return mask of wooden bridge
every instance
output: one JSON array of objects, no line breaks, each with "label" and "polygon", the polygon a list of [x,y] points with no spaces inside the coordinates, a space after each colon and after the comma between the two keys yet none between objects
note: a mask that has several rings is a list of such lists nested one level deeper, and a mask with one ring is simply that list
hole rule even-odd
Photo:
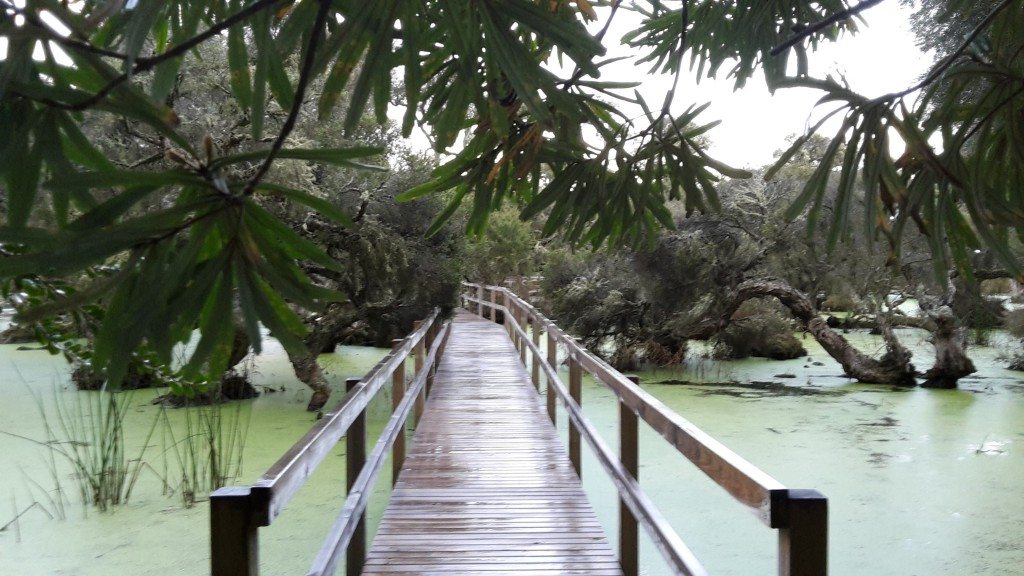
[{"label": "wooden bridge", "polygon": [[[433,312],[362,380],[349,380],[345,397],[252,486],[223,488],[211,495],[211,567],[215,576],[254,576],[259,573],[258,528],[270,525],[338,441],[346,440],[347,499],[306,575],[334,575],[343,564],[347,575],[415,574],[638,575],[638,531],[643,528],[673,573],[697,576],[707,573],[638,484],[638,425],[643,421],[779,535],[779,576],[823,576],[827,571],[827,501],[818,491],[788,489],[667,408],[638,385],[583,348],[530,305],[505,288],[465,284],[464,307],[448,321]],[[581,488],[581,443],[586,442],[619,493],[619,529],[612,547]],[[620,451],[614,453],[581,411],[583,371],[587,371],[616,394],[620,407]],[[368,546],[366,511],[369,494],[390,452],[394,489],[372,545]],[[368,455],[365,419],[366,405],[390,382],[394,412]],[[566,447],[559,442],[553,423],[560,404],[570,421]],[[568,366],[568,386],[558,374],[557,367],[563,359]],[[407,454],[407,427],[411,419],[416,430]],[[407,378],[406,362],[413,359],[413,377]],[[546,335],[546,355],[540,349],[541,335]]]}]

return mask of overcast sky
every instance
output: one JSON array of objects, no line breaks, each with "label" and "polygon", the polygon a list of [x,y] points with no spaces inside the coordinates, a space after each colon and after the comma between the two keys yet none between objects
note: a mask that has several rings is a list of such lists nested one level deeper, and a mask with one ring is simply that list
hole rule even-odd
[{"label": "overcast sky", "polygon": [[[696,84],[692,76],[683,76],[674,101],[673,112],[680,113],[693,103],[711,102],[711,106],[701,116],[702,122],[722,121],[711,133],[711,156],[737,167],[757,168],[771,162],[776,151],[785,147],[787,134],[803,133],[814,105],[823,93],[807,89],[784,89],[771,96],[765,87],[763,77],[752,78],[740,92],[733,92],[733,82],[723,77]],[[861,26],[858,34],[845,36],[835,43],[824,43],[818,51],[810,55],[810,71],[813,76],[822,77],[829,73],[845,75],[853,90],[870,97],[905,88],[913,84],[931,62],[931,57],[924,54],[915,46],[908,20],[910,12],[894,0],[889,0],[865,12],[866,26]],[[641,92],[656,106],[660,106],[664,93],[669,87],[669,79],[646,76],[646,69],[624,68],[618,71],[623,76],[645,81]],[[628,53],[610,45],[610,53]],[[629,30],[629,22],[624,22],[620,29]],[[837,118],[833,130],[840,124]]]}]

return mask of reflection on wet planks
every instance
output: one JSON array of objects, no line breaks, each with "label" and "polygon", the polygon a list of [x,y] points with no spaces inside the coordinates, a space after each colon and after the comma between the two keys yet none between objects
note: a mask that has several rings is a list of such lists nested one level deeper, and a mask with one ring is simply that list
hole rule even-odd
[{"label": "reflection on wet planks", "polygon": [[534,576],[572,574],[621,575],[619,565],[548,418],[543,411],[528,376],[502,327],[464,313],[458,316],[431,393],[431,397],[365,565],[364,575],[385,574],[521,573]]}]

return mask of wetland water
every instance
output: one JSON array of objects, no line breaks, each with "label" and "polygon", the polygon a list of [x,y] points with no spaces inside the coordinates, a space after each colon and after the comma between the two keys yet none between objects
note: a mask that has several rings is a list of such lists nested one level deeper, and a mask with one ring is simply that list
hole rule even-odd
[{"label": "wetland water", "polygon": [[[851,383],[812,340],[804,340],[811,359],[777,362],[754,359],[725,362],[696,359],[680,370],[640,372],[644,387],[671,407],[789,487],[820,489],[830,500],[830,573],[834,575],[915,575],[1012,574],[1024,572],[1024,553],[1018,539],[1024,531],[1024,500],[1019,483],[1024,474],[1024,374],[1003,370],[998,347],[969,349],[980,371],[954,391],[906,390]],[[83,508],[68,468],[57,475],[70,500],[64,520],[49,518],[43,508],[53,509],[41,492],[54,489],[43,446],[0,433],[0,526],[37,500],[41,502],[0,534],[0,575],[200,575],[208,573],[208,503],[185,509],[178,497],[162,495],[158,473],[143,471],[131,502],[108,514]],[[775,535],[652,433],[641,430],[641,483],[713,575],[758,575],[775,573]],[[269,345],[257,363],[256,386],[277,391],[239,405],[251,417],[240,484],[252,481],[306,430],[313,420],[304,410],[308,396],[279,349]],[[261,530],[261,562],[266,575],[305,571],[343,500],[344,450],[337,449],[273,526]],[[45,436],[35,397],[47,405],[80,397],[67,383],[67,368],[60,359],[39,351],[17,351],[15,346],[0,346],[0,431],[42,440]],[[386,350],[346,347],[322,358],[334,385],[368,370]],[[588,493],[606,526],[615,531],[617,507],[614,491],[584,447],[584,481]],[[156,392],[139,390],[132,397],[126,421],[128,453],[133,456],[161,410],[148,402]],[[591,381],[584,390],[585,411],[615,447],[618,414],[611,394]],[[914,351],[919,370],[930,365],[930,350],[920,334],[900,332]],[[650,545],[642,550],[643,574],[668,574]],[[160,439],[152,439],[144,458],[159,472],[166,453]],[[371,435],[386,420],[387,399],[379,398],[371,409]],[[371,505],[371,526],[382,508],[387,487],[382,487]],[[854,334],[860,345],[881,346],[872,336]],[[172,426],[181,426],[182,411],[168,411]]]}]

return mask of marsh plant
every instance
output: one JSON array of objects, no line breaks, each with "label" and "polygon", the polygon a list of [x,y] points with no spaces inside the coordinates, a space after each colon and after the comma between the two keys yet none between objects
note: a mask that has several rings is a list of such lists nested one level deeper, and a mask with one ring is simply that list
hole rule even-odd
[{"label": "marsh plant", "polygon": [[[71,465],[83,502],[93,505],[102,511],[129,501],[140,474],[146,465],[143,458],[156,427],[156,422],[149,428],[144,440],[133,457],[129,457],[125,442],[125,418],[132,394],[123,392],[117,393],[104,389],[97,392],[82,392],[67,396],[54,392],[54,410],[48,413],[39,399],[37,402],[45,429],[47,447],[53,455],[60,456]],[[51,473],[58,481],[56,464],[51,457]]]},{"label": "marsh plant", "polygon": [[[179,409],[162,407],[160,415],[164,453],[164,465],[165,491],[178,494],[186,507],[191,507],[200,499],[200,495],[215,490],[241,474],[244,449],[250,421],[250,410],[240,402],[234,402],[229,405],[218,403],[207,405],[194,405]],[[171,484],[171,479],[176,480],[176,485]]]}]

